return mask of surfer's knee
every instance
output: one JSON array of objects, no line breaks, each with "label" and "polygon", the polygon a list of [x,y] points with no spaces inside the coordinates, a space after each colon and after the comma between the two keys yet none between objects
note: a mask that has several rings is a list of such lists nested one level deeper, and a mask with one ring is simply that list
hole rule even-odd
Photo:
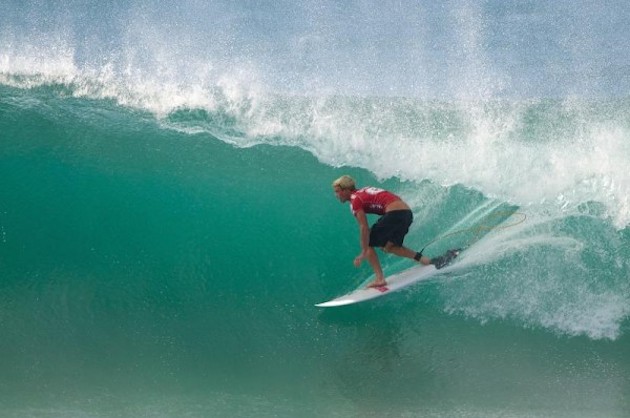
[{"label": "surfer's knee", "polygon": [[395,246],[392,242],[387,242],[386,245],[381,249],[386,253],[392,253]]}]

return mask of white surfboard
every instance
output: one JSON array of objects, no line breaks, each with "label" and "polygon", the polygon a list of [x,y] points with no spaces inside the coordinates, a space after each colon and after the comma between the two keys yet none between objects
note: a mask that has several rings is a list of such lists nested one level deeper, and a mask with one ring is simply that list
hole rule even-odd
[{"label": "white surfboard", "polygon": [[335,307],[358,303],[380,297],[402,289],[412,284],[430,278],[439,272],[433,264],[426,266],[416,266],[385,278],[387,285],[375,288],[371,288],[361,287],[345,295],[336,298],[329,301],[314,305],[320,307]]}]

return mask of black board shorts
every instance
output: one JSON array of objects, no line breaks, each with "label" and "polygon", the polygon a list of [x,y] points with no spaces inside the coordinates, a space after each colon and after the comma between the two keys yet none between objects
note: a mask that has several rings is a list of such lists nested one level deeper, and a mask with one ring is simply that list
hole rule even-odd
[{"label": "black board shorts", "polygon": [[406,235],[413,220],[413,215],[411,210],[397,210],[384,213],[370,229],[369,246],[372,247],[384,247],[388,242],[392,242],[396,246],[402,246],[405,235]]}]

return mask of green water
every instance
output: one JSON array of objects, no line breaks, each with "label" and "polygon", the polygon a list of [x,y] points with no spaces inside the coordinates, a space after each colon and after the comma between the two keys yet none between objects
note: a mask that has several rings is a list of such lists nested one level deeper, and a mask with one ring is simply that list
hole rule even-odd
[{"label": "green water", "polygon": [[[0,418],[205,417],[628,417],[630,413],[630,100],[629,2],[468,0],[464,2],[210,1],[119,0],[115,2],[7,0],[0,2]],[[359,250],[357,226],[348,209],[336,200],[329,184],[343,173],[353,175],[361,186],[382,186],[402,196],[412,209],[415,220],[404,244],[432,256],[454,247],[465,247],[457,262],[428,281],[368,303],[327,311],[313,305],[351,291],[372,277],[368,265],[355,269],[352,262]],[[386,275],[412,266],[411,261],[381,254]]]},{"label": "green water", "polygon": [[[67,97],[49,88],[27,90],[2,87],[0,113],[0,411],[7,417],[214,416],[537,417],[621,417],[630,414],[630,339],[628,331],[628,229],[613,226],[599,202],[586,203],[560,217],[551,205],[520,207],[489,197],[463,184],[443,185],[429,179],[378,178],[363,168],[327,164],[302,148],[268,144],[239,149],[206,133],[182,133],[150,114],[121,107],[110,101]],[[428,255],[435,255],[452,245],[474,244],[449,273],[374,302],[333,310],[320,310],[313,305],[355,288],[372,273],[366,265],[356,270],[351,263],[358,250],[357,227],[348,210],[333,197],[330,181],[347,172],[361,183],[391,188],[412,203],[416,219],[406,243],[415,249],[451,231],[479,226],[486,215],[509,208],[527,214],[526,222],[507,229],[455,235],[429,246]],[[411,266],[409,261],[381,255],[387,273]],[[193,116],[208,124],[209,115]]]}]

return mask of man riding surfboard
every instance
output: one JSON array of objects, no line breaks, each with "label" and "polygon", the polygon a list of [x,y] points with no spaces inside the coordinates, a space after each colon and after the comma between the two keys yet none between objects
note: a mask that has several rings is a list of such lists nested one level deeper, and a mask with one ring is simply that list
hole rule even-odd
[{"label": "man riding surfboard", "polygon": [[[425,265],[434,264],[438,269],[442,267],[459,253],[453,249],[443,256],[431,259],[402,245],[413,219],[413,214],[408,205],[398,196],[386,190],[373,187],[356,188],[356,184],[352,177],[344,175],[334,181],[332,185],[336,196],[341,203],[350,202],[350,208],[359,225],[361,252],[354,260],[354,266],[359,267],[364,259],[368,261],[374,271],[376,278],[367,287],[380,287],[386,285],[385,279],[375,247],[381,248],[385,252],[412,259]],[[370,228],[367,219],[367,213],[381,215],[375,224]]]}]

